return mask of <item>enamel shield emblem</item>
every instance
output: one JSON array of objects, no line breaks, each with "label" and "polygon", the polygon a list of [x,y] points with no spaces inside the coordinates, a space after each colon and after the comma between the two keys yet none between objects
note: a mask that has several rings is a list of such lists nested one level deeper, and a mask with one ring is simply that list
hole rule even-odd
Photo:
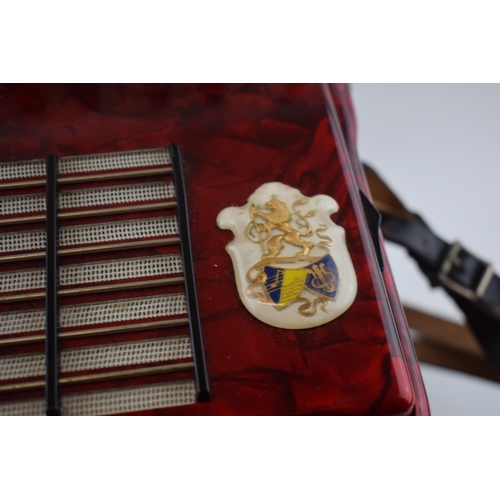
[{"label": "enamel shield emblem", "polygon": [[271,326],[290,329],[305,329],[325,324],[343,314],[353,303],[357,290],[357,282],[355,272],[346,246],[344,229],[332,222],[330,216],[339,210],[337,202],[325,194],[306,198],[296,189],[280,183],[267,183],[258,188],[250,197],[247,204],[241,207],[228,207],[220,212],[217,219],[218,227],[233,231],[235,239],[225,247],[232,260],[240,299],[252,315]]}]

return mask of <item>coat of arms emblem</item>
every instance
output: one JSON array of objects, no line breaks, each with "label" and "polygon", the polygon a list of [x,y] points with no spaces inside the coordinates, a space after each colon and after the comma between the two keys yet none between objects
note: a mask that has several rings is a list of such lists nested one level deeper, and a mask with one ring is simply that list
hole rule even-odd
[{"label": "coat of arms emblem", "polygon": [[303,329],[322,325],[338,317],[350,307],[356,297],[357,285],[355,272],[346,246],[344,229],[333,223],[330,216],[339,210],[337,202],[326,194],[306,198],[296,189],[277,182],[264,184],[251,195],[247,204],[241,207],[228,207],[219,213],[217,221],[220,228],[231,230],[236,238],[225,247],[232,259],[240,298],[247,309],[260,320],[272,326],[291,329]]}]

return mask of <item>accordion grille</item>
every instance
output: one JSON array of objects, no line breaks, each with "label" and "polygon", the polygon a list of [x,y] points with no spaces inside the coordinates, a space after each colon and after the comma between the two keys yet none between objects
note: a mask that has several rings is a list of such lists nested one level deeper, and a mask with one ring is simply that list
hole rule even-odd
[{"label": "accordion grille", "polygon": [[[59,182],[57,215],[59,219],[57,246],[59,264],[56,277],[59,308],[58,322],[60,410],[63,415],[97,415],[141,412],[196,403],[196,386],[178,221],[176,192],[169,152],[164,149],[61,158],[58,163]],[[43,415],[46,411],[45,390],[46,358],[44,349],[47,320],[44,301],[47,278],[44,259],[47,242],[44,218],[47,208],[45,188],[46,161],[42,160],[0,164],[0,415]]]},{"label": "accordion grille", "polygon": [[[59,206],[60,210],[102,206],[138,203],[176,198],[173,182],[165,183],[156,183],[135,185],[115,186],[100,188],[65,191],[61,192],[58,197]],[[46,212],[46,194],[23,195],[21,196],[5,196],[0,199],[0,215],[14,215]]]},{"label": "accordion grille", "polygon": [[[70,416],[107,415],[136,412],[194,404],[195,400],[195,388],[194,383],[191,379],[177,382],[136,387],[125,389],[92,392],[72,395],[62,397],[62,414]],[[40,416],[45,415],[45,401],[41,398],[36,399],[0,404],[0,416]]]}]

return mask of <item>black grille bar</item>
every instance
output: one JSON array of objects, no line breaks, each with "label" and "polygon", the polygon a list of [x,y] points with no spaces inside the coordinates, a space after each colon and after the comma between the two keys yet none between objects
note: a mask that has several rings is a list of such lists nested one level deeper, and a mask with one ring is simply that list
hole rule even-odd
[{"label": "black grille bar", "polygon": [[58,302],[58,254],[57,250],[58,242],[58,235],[57,212],[58,207],[57,168],[58,159],[56,155],[48,155],[46,161],[46,197],[47,201],[46,222],[46,350],[46,382],[45,386],[46,414],[52,416],[61,415],[58,378],[59,349],[58,342],[58,321],[59,317]]},{"label": "black grille bar", "polygon": [[210,400],[210,391],[204,351],[200,316],[199,314],[192,252],[189,225],[188,209],[181,155],[180,150],[177,144],[173,144],[168,147],[171,156],[178,207],[178,221],[185,280],[186,295],[188,310],[190,334],[191,338],[196,382],[197,398],[199,402],[205,402]]}]

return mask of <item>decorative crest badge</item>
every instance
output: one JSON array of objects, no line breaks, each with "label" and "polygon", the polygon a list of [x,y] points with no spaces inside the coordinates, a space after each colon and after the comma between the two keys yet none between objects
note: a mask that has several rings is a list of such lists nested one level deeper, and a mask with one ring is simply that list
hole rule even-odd
[{"label": "decorative crest badge", "polygon": [[355,272],[346,246],[344,229],[332,222],[330,215],[338,211],[339,207],[335,200],[325,194],[307,198],[296,189],[278,182],[264,184],[251,195],[247,204],[241,207],[228,207],[219,213],[217,223],[220,228],[231,230],[236,238],[226,246],[233,263],[239,295],[246,308],[258,319],[272,326],[291,329],[306,329],[324,324],[343,314],[353,303],[357,290],[357,282]]}]

